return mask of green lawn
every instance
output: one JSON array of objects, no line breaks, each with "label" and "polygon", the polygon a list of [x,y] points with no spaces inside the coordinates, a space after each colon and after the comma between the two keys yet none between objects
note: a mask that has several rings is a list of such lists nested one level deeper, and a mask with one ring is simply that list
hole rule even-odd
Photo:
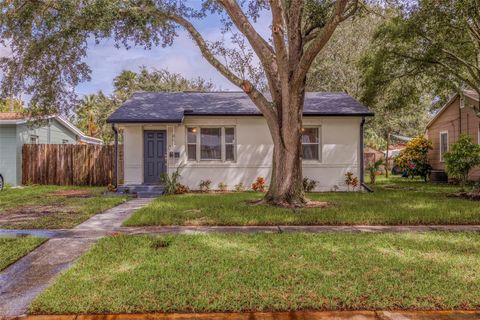
[{"label": "green lawn", "polygon": [[348,233],[326,234],[297,234],[211,235],[144,236],[119,236],[105,238],[98,243],[68,271],[60,276],[54,285],[41,294],[30,307],[31,313],[107,313],[164,311],[169,312],[180,312],[296,310],[316,309],[329,310],[364,309],[480,309],[480,234],[468,233],[456,233],[352,234]]},{"label": "green lawn", "polygon": [[250,192],[218,194],[194,194],[167,196],[159,198],[148,206],[136,212],[124,225],[129,226],[164,225],[336,225],[359,224],[401,224],[405,225],[424,224],[480,224],[480,206],[478,202],[467,200],[447,197],[448,193],[458,191],[458,186],[426,183],[399,178],[395,178],[388,181],[384,180],[374,187],[375,193],[348,193],[344,192],[330,193],[316,193],[307,195],[310,199],[330,202],[333,206],[329,208],[315,208],[295,210],[248,204],[247,200],[261,199],[262,194]]},{"label": "green lawn", "polygon": [[[47,229],[70,228],[82,222],[90,217],[107,209],[122,203],[126,201],[127,197],[106,197],[101,194],[106,189],[102,187],[49,186],[29,186],[22,188],[9,188],[0,193],[0,228],[19,229]],[[73,195],[59,195],[58,192],[81,192],[82,194],[77,196]]]},{"label": "green lawn", "polygon": [[4,269],[28,253],[34,249],[47,239],[42,238],[32,237],[28,237],[8,238],[4,238],[0,237],[0,271]]}]

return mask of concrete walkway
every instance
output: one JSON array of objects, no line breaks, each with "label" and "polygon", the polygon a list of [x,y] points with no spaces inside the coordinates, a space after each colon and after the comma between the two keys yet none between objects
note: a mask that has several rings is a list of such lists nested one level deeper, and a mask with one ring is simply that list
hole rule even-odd
[{"label": "concrete walkway", "polygon": [[[434,231],[441,232],[480,232],[480,225],[416,225],[412,226],[400,225],[385,226],[377,225],[328,226],[282,226],[277,226],[158,226],[136,227],[120,227],[110,228],[109,231],[132,235],[141,234],[180,234],[203,233],[256,233],[260,232],[275,233],[301,232],[314,233],[326,233],[341,232],[364,233],[397,232],[430,232]],[[45,230],[16,230],[0,229],[0,236],[23,236],[27,235],[59,239],[64,238],[96,238],[104,236],[105,230],[101,228],[80,228],[81,225],[73,229]]]},{"label": "concrete walkway", "polygon": [[279,233],[301,232],[314,233],[324,233],[341,232],[364,233],[395,232],[430,232],[435,231],[458,232],[480,232],[480,225],[434,225],[404,226],[382,226],[360,225],[355,225],[351,226],[160,226],[138,227],[122,227],[115,231],[126,234],[179,234],[202,233],[256,233],[260,232]]},{"label": "concrete walkway", "polygon": [[96,215],[71,230],[72,235],[78,234],[82,236],[57,237],[62,232],[52,233],[53,238],[43,244],[29,254],[0,273],[0,316],[17,316],[25,313],[29,305],[36,296],[48,286],[59,273],[67,268],[81,255],[86,252],[95,241],[102,237],[119,229],[123,221],[132,215],[134,211],[148,204],[154,199],[135,199]]},{"label": "concrete walkway", "polygon": [[480,319],[480,311],[335,311],[331,312],[325,311],[299,311],[297,312],[256,312],[234,313],[161,313],[139,314],[91,315],[70,315],[60,316],[56,315],[46,316],[29,316],[16,318],[19,320],[187,320],[210,319],[219,320],[223,319],[230,320],[314,320],[318,319],[327,320],[476,320]]}]

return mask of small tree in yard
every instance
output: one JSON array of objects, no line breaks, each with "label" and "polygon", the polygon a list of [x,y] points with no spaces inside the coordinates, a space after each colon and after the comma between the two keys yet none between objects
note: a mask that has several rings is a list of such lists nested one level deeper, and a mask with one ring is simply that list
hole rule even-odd
[{"label": "small tree in yard", "polygon": [[406,171],[408,176],[414,178],[415,176],[419,176],[423,178],[425,182],[426,182],[431,172],[432,168],[429,162],[428,157],[428,153],[432,148],[432,142],[424,137],[422,136],[418,136],[407,143],[406,148],[401,151],[399,155],[395,160],[396,164],[404,170]]},{"label": "small tree in yard", "polygon": [[[13,49],[11,56],[0,58],[0,68],[3,72],[2,89],[13,93],[26,92],[31,95],[31,102],[52,113],[51,107],[67,106],[74,96],[72,88],[90,78],[90,69],[84,61],[88,47],[103,39],[111,39],[119,46],[141,46],[148,48],[171,45],[179,33],[180,28],[186,31],[200,50],[204,58],[221,74],[246,93],[263,115],[267,123],[274,145],[270,186],[264,200],[271,204],[289,206],[303,206],[306,202],[303,189],[301,130],[307,73],[318,54],[324,49],[338,26],[344,21],[355,14],[363,4],[363,0],[247,0],[243,1],[227,0],[205,0],[193,2],[178,0],[143,0],[131,1],[109,0],[35,1],[11,0],[0,2],[0,43]],[[222,30],[231,35],[228,46],[225,40],[211,43],[207,40],[208,32],[203,34],[195,25],[196,21],[207,18],[223,23]],[[263,36],[266,30],[257,30],[254,23],[264,13],[269,14],[271,27],[267,35]]]},{"label": "small tree in yard", "polygon": [[381,159],[374,162],[370,162],[367,166],[367,168],[366,168],[369,173],[370,179],[371,184],[375,184],[376,180],[376,176],[380,173],[380,168],[384,163],[385,162]]},{"label": "small tree in yard", "polygon": [[463,134],[459,138],[457,142],[451,145],[451,151],[444,154],[447,174],[452,177],[459,179],[463,190],[467,182],[469,172],[476,166],[480,165],[480,145],[474,143],[468,135]]}]

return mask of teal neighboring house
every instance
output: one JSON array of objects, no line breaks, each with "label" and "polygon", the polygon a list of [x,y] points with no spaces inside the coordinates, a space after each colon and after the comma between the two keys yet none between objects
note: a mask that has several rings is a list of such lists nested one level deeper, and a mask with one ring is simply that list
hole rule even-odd
[{"label": "teal neighboring house", "polygon": [[51,116],[43,120],[40,125],[32,125],[32,122],[22,114],[9,112],[7,113],[0,113],[0,174],[2,174],[6,183],[15,186],[21,185],[22,175],[22,146],[25,144],[103,144],[102,140],[87,136],[70,122],[59,116]]}]

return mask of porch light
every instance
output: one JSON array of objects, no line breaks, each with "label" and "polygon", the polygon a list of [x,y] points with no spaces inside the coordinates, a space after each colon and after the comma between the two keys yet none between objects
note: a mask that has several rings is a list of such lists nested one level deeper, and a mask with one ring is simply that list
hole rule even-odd
[{"label": "porch light", "polygon": [[195,133],[197,132],[197,129],[196,128],[192,128],[192,132]]}]

